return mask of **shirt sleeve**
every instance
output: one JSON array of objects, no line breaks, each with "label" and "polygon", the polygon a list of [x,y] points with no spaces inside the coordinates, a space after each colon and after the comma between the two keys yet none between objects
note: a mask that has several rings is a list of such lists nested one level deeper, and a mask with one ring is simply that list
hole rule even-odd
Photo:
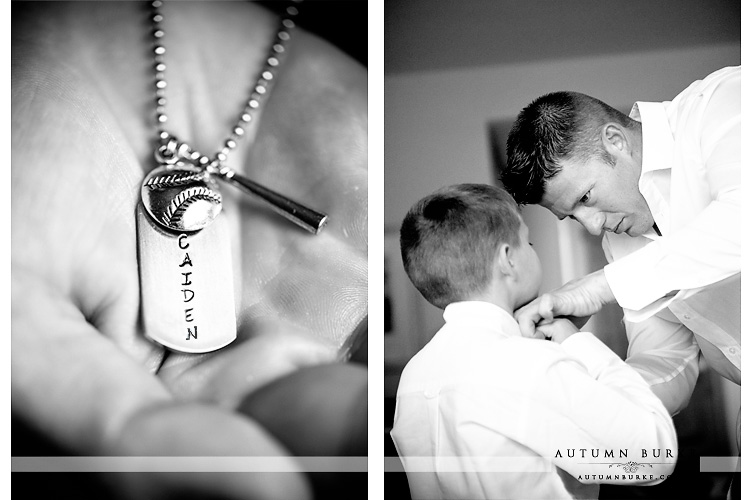
[{"label": "shirt sleeve", "polygon": [[663,405],[640,375],[624,362],[592,334],[582,331],[562,342],[560,356],[544,370],[530,387],[531,394],[517,410],[516,418],[500,432],[523,443],[583,483],[623,483],[655,484],[664,480],[673,471],[677,457],[677,438],[671,418]]},{"label": "shirt sleeve", "polygon": [[678,321],[669,321],[659,316],[654,316],[641,322],[636,323],[624,320],[629,344],[626,363],[639,373],[666,408],[670,415],[675,415],[687,406],[695,386],[699,372],[699,347],[692,332]]},{"label": "shirt sleeve", "polygon": [[677,291],[700,288],[717,282],[739,272],[741,267],[740,218],[741,214],[740,159],[741,144],[740,129],[740,80],[738,72],[736,77],[731,77],[719,84],[705,104],[700,105],[702,121],[698,135],[701,154],[701,171],[696,174],[702,176],[707,185],[710,202],[689,224],[664,237],[650,243],[641,249],[604,267],[607,280],[618,303],[625,309],[626,317],[634,321],[642,320],[667,306]]}]

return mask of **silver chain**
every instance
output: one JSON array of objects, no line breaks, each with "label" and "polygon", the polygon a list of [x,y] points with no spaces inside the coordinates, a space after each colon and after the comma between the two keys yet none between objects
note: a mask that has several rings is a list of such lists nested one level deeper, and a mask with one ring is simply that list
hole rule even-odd
[{"label": "silver chain", "polygon": [[[150,3],[151,11],[152,34],[154,39],[153,51],[155,76],[156,116],[160,145],[157,151],[157,159],[164,163],[173,163],[179,159],[184,160],[217,173],[232,174],[227,168],[219,169],[227,159],[229,152],[235,149],[239,141],[245,135],[245,128],[254,118],[256,112],[262,105],[271,88],[287,44],[291,38],[291,34],[296,25],[293,19],[299,14],[296,6],[287,7],[281,19],[272,44],[259,77],[253,86],[253,90],[239,118],[232,128],[232,132],[212,159],[194,150],[184,143],[180,143],[176,138],[163,128],[169,119],[166,113],[166,92],[167,82],[165,76],[167,68],[165,61],[166,48],[162,42],[165,33],[163,27],[164,16],[161,9],[163,0],[155,0]],[[298,4],[303,0],[292,0]]]},{"label": "silver chain", "polygon": [[[293,20],[299,12],[295,6],[287,6],[258,79],[253,86],[253,91],[231,133],[213,158],[203,155],[165,130],[164,125],[168,120],[166,112],[166,68],[165,57],[166,49],[161,41],[164,36],[163,24],[164,18],[161,10],[163,0],[153,0],[150,4],[154,44],[153,48],[155,77],[156,103],[156,119],[158,126],[159,143],[155,151],[155,156],[160,165],[172,166],[187,163],[199,168],[207,179],[215,176],[243,191],[259,197],[270,205],[272,209],[309,232],[317,234],[329,220],[327,215],[303,205],[238,174],[225,164],[230,151],[236,148],[238,142],[245,134],[245,128],[254,118],[270,91],[295,24]],[[298,4],[303,0],[291,0]]]}]

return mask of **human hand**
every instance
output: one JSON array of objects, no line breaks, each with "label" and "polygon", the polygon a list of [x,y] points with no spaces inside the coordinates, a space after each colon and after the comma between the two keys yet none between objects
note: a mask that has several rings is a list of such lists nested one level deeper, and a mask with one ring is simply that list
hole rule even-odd
[{"label": "human hand", "polygon": [[[345,359],[355,328],[367,317],[367,237],[366,70],[323,42],[299,29],[264,109],[228,161],[242,174],[331,216],[321,235],[311,236],[247,196],[222,186],[233,245],[239,338],[228,348],[202,356],[171,353],[145,339],[139,321],[140,297],[136,254],[135,211],[141,179],[154,165],[152,150],[155,144],[147,20],[143,7],[133,3],[40,3],[14,6],[12,82],[12,412],[75,453],[90,455],[286,456],[290,448],[255,420],[236,410],[247,395],[302,368]],[[275,18],[250,3],[188,3],[164,6],[168,70],[168,130],[207,155],[217,150],[242,107],[275,30]],[[209,491],[232,498],[306,498],[310,489],[304,474],[230,474],[218,480],[210,474],[146,474],[140,491],[168,495],[170,491]],[[299,468],[290,457],[289,471]]]},{"label": "human hand", "polygon": [[551,320],[557,317],[566,317],[574,322],[580,328],[588,319],[592,315],[598,312],[604,305],[616,301],[602,269],[586,276],[569,282],[560,288],[542,295],[515,311],[514,315],[519,324],[522,334],[527,337],[535,337],[536,327],[541,320]]},{"label": "human hand", "polygon": [[564,318],[556,318],[551,320],[545,320],[536,326],[536,332],[535,337],[544,336],[542,337],[559,344],[575,333],[576,333],[580,330],[569,320]]}]

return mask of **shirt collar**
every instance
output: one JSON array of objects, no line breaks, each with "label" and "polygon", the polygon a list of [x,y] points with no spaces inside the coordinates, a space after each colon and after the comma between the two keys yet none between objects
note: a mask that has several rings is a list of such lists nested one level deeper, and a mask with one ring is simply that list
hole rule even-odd
[{"label": "shirt collar", "polygon": [[666,110],[663,103],[655,102],[636,102],[631,110],[630,117],[642,123],[642,165],[641,178],[648,173],[653,171],[672,168],[674,141]]},{"label": "shirt collar", "polygon": [[[656,223],[660,228],[662,235],[668,234],[670,230],[669,203],[670,195],[670,182],[674,148],[674,139],[664,103],[648,102],[635,102],[630,115],[632,119],[640,120],[642,127],[642,163],[638,186],[650,209]],[[643,235],[650,239],[656,239],[659,235],[652,229]]]},{"label": "shirt collar", "polygon": [[447,324],[459,321],[462,325],[479,327],[492,330],[505,336],[517,335],[521,335],[520,328],[512,315],[497,305],[488,302],[478,301],[464,301],[449,304],[445,309],[443,316]]}]

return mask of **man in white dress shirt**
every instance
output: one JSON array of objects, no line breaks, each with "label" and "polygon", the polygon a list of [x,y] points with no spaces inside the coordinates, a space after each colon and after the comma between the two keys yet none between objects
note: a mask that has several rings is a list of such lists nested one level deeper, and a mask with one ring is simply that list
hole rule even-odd
[{"label": "man in white dress shirt", "polygon": [[572,92],[558,92],[539,97],[520,113],[508,138],[508,165],[500,178],[519,204],[541,204],[559,218],[571,217],[594,235],[604,233],[603,245],[609,265],[541,297],[515,312],[524,335],[534,335],[536,322],[558,316],[587,317],[599,311],[603,305],[616,301],[623,309],[629,346],[627,362],[641,373],[672,414],[687,406],[698,374],[698,353],[721,375],[740,385],[741,373],[740,324],[740,121],[740,67],[727,67],[695,82],[669,102],[636,102],[629,117],[589,96]]},{"label": "man in white dress shirt", "polygon": [[541,280],[541,266],[515,202],[507,192],[495,186],[465,184],[444,188],[418,202],[408,213],[401,227],[401,249],[407,274],[420,293],[435,306],[445,309],[445,324],[429,343],[409,361],[400,378],[392,436],[408,478],[412,499],[533,499],[598,498],[598,483],[651,485],[659,483],[671,475],[677,456],[676,435],[670,416],[643,378],[590,333],[580,332],[565,318],[538,326],[539,335],[552,341],[524,338],[512,314],[515,309],[537,296]]}]

